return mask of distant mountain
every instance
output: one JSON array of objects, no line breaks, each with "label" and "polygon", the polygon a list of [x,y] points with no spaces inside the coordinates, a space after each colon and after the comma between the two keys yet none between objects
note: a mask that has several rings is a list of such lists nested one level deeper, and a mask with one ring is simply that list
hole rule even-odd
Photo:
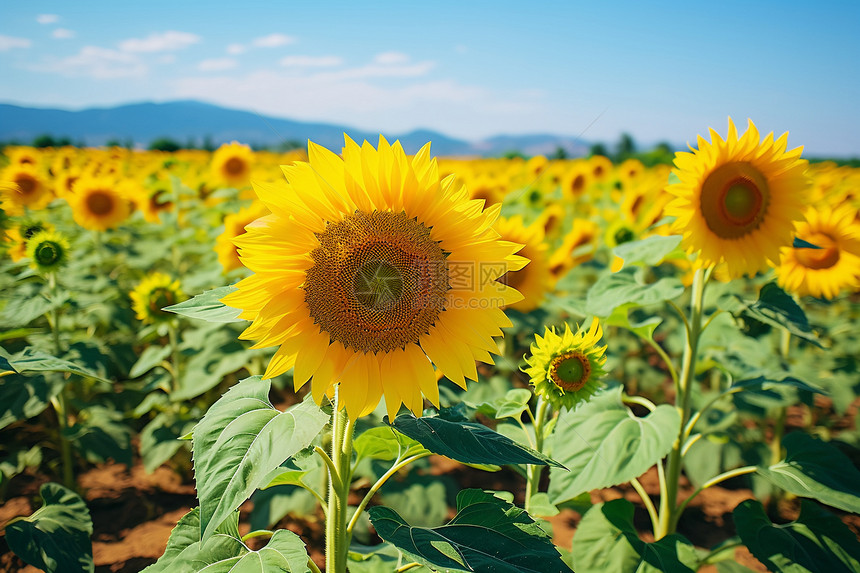
[{"label": "distant mountain", "polygon": [[[35,137],[47,134],[56,137],[69,137],[72,141],[94,146],[104,145],[111,140],[123,142],[129,139],[144,147],[157,138],[168,137],[182,144],[193,141],[199,146],[207,138],[216,145],[234,140],[255,145],[272,146],[291,141],[304,145],[308,139],[330,148],[341,148],[344,132],[354,139],[376,141],[378,134],[335,124],[308,122],[263,116],[253,112],[225,108],[196,101],[178,101],[165,103],[143,103],[75,111],[23,107],[9,104],[0,104],[0,141],[31,142]],[[408,153],[413,153],[430,140],[434,155],[455,156],[497,156],[507,152],[518,151],[527,155],[550,154],[561,148],[570,156],[584,155],[588,150],[587,144],[575,138],[553,135],[502,135],[475,142],[453,138],[431,130],[418,130],[403,134],[384,134],[392,141],[398,138]]]}]

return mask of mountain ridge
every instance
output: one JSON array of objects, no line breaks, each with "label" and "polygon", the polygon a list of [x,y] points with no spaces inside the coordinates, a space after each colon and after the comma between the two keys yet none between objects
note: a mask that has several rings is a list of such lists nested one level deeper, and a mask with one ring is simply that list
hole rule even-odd
[{"label": "mountain ridge", "polygon": [[[92,146],[101,146],[112,140],[121,141],[133,140],[135,144],[146,146],[156,139],[168,137],[180,143],[194,141],[199,145],[207,138],[216,145],[234,140],[260,146],[273,146],[294,141],[303,147],[308,139],[329,148],[342,147],[344,132],[356,140],[377,141],[379,133],[333,123],[305,121],[261,115],[255,112],[224,107],[196,100],[179,100],[167,102],[141,102],[73,110],[24,106],[18,104],[0,103],[0,141],[14,141],[29,142],[41,135],[64,137]],[[391,141],[399,140],[408,153],[413,153],[430,140],[434,156],[497,156],[514,150],[527,155],[552,154],[560,147],[570,156],[585,155],[589,145],[578,138],[550,134],[498,135],[476,141],[470,141],[453,137],[431,129],[419,128],[401,134],[382,133]]]}]

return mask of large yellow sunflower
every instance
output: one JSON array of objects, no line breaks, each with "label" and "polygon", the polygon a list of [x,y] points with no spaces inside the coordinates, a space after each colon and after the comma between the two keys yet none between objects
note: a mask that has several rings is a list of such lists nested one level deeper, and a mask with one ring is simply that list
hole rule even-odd
[{"label": "large yellow sunflower", "polygon": [[229,144],[225,144],[213,153],[211,167],[213,176],[217,180],[236,187],[247,185],[254,160],[254,153],[249,147],[234,141]]},{"label": "large yellow sunflower", "polygon": [[279,346],[263,377],[270,378],[292,369],[296,389],[312,379],[312,395],[318,403],[338,389],[338,403],[353,419],[373,411],[384,394],[389,417],[396,414],[401,404],[420,415],[423,405],[422,395],[439,405],[437,381],[431,361],[451,380],[465,388],[465,379],[477,380],[475,360],[492,363],[491,353],[499,353],[493,337],[502,335],[500,328],[510,325],[501,308],[523,298],[516,290],[496,282],[506,271],[521,268],[527,260],[514,254],[521,246],[501,240],[493,227],[500,207],[482,208],[482,201],[469,200],[467,191],[451,177],[440,180],[436,161],[430,159],[428,143],[413,159],[406,156],[398,141],[392,146],[381,136],[378,150],[366,141],[361,147],[347,137],[342,157],[309,142],[309,162],[282,167],[288,186],[253,183],[257,194],[272,214],[247,227],[247,233],[235,239],[243,264],[256,273],[237,283],[238,290],[221,299],[225,304],[242,310],[240,316],[253,321],[241,337],[257,340],[255,347]]},{"label": "large yellow sunflower", "polygon": [[130,211],[129,201],[116,190],[117,185],[114,179],[82,177],[76,181],[73,187],[73,193],[67,198],[72,208],[74,220],[83,228],[101,231],[116,227],[128,218]]},{"label": "large yellow sunflower", "polygon": [[781,256],[781,263],[776,269],[779,285],[798,294],[833,299],[844,289],[856,290],[860,283],[860,223],[854,220],[858,210],[846,203],[834,209],[826,206],[806,210],[806,221],[798,225],[797,237],[819,248],[803,247],[784,247]]},{"label": "large yellow sunflower", "polygon": [[24,213],[25,209],[38,210],[48,204],[52,198],[49,187],[39,172],[32,165],[25,163],[13,164],[5,169],[0,177],[0,201],[4,210],[11,215],[18,215]]},{"label": "large yellow sunflower", "polygon": [[791,244],[794,221],[801,218],[807,180],[804,173],[808,161],[800,158],[802,147],[786,152],[787,132],[774,142],[772,132],[760,143],[759,133],[751,120],[747,131],[739,138],[734,123],[729,119],[728,135],[725,141],[712,129],[710,144],[699,135],[697,151],[676,153],[674,172],[680,181],[666,188],[675,198],[666,206],[666,214],[675,216],[674,231],[683,235],[683,246],[689,253],[698,253],[697,265],[708,266],[725,261],[728,275],[733,278],[756,274],[778,260],[781,247]]},{"label": "large yellow sunflower", "polygon": [[521,217],[515,216],[507,219],[503,218],[498,220],[495,227],[502,239],[509,242],[524,245],[518,253],[530,261],[525,267],[518,270],[512,269],[503,277],[502,282],[516,289],[522,293],[523,299],[509,305],[510,308],[523,312],[529,312],[539,307],[543,301],[546,292],[552,288],[553,278],[549,269],[549,261],[548,246],[544,240],[545,236],[543,226],[539,220],[526,228]]}]

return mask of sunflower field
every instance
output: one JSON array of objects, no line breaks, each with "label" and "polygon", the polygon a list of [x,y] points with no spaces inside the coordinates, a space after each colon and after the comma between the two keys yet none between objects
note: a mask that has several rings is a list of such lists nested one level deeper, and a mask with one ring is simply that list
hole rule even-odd
[{"label": "sunflower field", "polygon": [[437,571],[514,572],[860,572],[860,399],[860,169],[807,160],[782,137],[761,136],[751,120],[742,134],[730,119],[725,137],[713,130],[668,165],[647,166],[635,159],[460,159],[432,157],[430,144],[408,156],[399,143],[344,140],[343,148],[272,153],[233,143],[208,151],[6,147],[0,157],[0,501],[0,568],[10,571],[283,572],[375,573]]}]

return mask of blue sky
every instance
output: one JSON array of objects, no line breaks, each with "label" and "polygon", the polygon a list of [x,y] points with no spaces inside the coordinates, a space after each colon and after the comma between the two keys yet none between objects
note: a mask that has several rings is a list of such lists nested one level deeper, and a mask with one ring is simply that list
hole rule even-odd
[{"label": "blue sky", "polygon": [[209,2],[5,2],[0,9],[0,102],[72,109],[132,102],[195,99],[280,117],[340,123],[372,131],[402,132],[425,127],[470,140],[501,133],[557,133],[613,143],[624,130],[644,145],[664,139],[682,145],[712,127],[725,134],[728,115],[743,125],[751,117],[761,131],[790,132],[789,146],[803,145],[813,155],[860,156],[860,61],[860,2],[532,2],[475,2],[439,0],[431,2]]}]

